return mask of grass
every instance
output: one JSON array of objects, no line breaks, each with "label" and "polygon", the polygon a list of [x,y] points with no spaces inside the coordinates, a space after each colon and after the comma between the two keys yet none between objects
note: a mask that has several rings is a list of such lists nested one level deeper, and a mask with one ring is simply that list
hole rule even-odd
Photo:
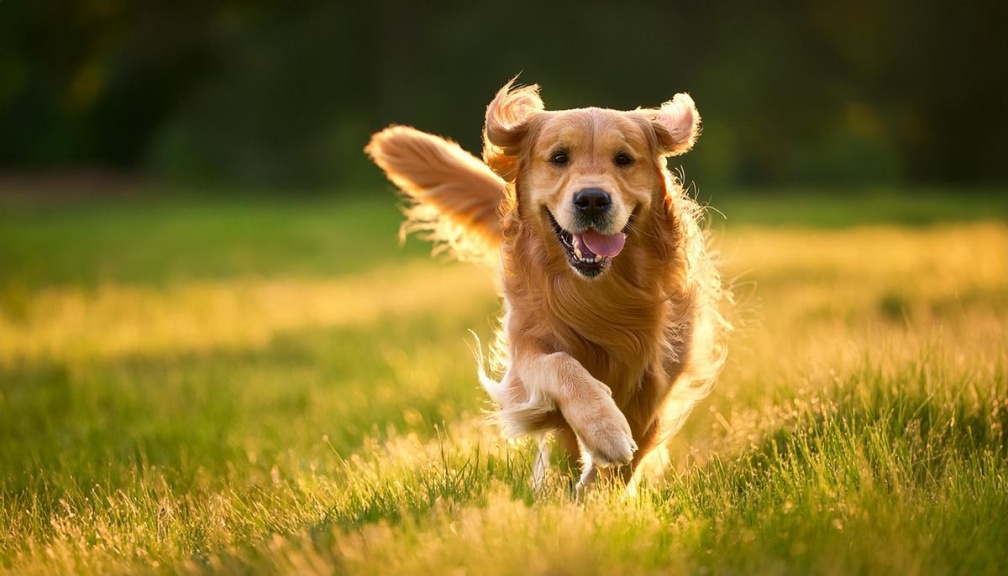
[{"label": "grass", "polygon": [[568,479],[556,472],[542,494],[529,489],[532,450],[527,442],[504,442],[481,419],[487,402],[475,381],[467,329],[487,339],[498,306],[490,279],[478,268],[430,260],[422,243],[396,246],[397,212],[388,194],[367,199],[143,196],[83,201],[0,198],[0,574],[187,573],[520,573],[1001,574],[1008,566],[1008,206],[1005,195],[930,194],[849,195],[849,202],[795,194],[711,199],[727,218],[713,222],[738,301],[731,357],[719,386],[670,446],[676,468],[632,497],[603,488],[581,503],[572,498]]}]

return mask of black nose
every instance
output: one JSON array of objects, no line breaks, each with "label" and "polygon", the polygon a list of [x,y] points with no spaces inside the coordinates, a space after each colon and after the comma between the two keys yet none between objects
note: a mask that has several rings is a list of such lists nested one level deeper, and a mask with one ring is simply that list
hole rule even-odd
[{"label": "black nose", "polygon": [[597,188],[586,188],[576,193],[573,198],[573,202],[577,211],[586,215],[596,215],[601,214],[608,210],[611,204],[611,198],[609,194],[602,190]]}]

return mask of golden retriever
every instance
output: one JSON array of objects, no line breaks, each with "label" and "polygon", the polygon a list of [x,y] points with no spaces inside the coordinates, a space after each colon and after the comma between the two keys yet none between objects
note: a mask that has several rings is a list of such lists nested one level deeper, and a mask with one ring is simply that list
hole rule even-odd
[{"label": "golden retriever", "polygon": [[580,458],[582,469],[578,490],[596,481],[599,472],[620,482],[629,482],[645,457],[677,431],[694,406],[710,392],[725,358],[724,334],[730,329],[718,311],[725,294],[699,222],[701,210],[666,168],[666,158],[690,150],[699,134],[700,118],[692,99],[683,93],[656,108],[621,111],[598,108],[546,111],[537,86],[515,87],[513,80],[501,89],[486,110],[482,162],[451,142],[406,126],[393,126],[375,134],[365,150],[409,200],[403,232],[421,231],[438,244],[467,259],[489,259],[496,262],[504,312],[492,358],[499,380],[488,375],[480,358],[480,381],[498,407],[496,418],[507,435],[536,434],[541,446],[532,481],[541,484],[550,450],[545,433],[556,433],[558,446],[570,460]]}]

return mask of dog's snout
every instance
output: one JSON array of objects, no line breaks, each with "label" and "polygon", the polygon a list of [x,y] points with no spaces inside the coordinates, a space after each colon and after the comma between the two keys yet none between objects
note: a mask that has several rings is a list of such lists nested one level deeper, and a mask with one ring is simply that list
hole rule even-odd
[{"label": "dog's snout", "polygon": [[610,195],[601,189],[595,188],[586,188],[576,193],[573,198],[573,202],[577,211],[589,215],[595,215],[603,213],[609,209],[612,203]]}]

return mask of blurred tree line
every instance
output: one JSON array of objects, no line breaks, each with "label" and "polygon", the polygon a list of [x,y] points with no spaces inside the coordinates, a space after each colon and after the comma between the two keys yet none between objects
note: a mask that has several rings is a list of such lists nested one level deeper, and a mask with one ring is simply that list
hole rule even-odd
[{"label": "blurred tree line", "polygon": [[679,91],[690,91],[701,109],[705,133],[694,153],[682,159],[688,179],[731,185],[947,183],[1004,184],[1008,119],[1008,4],[1002,0],[947,2],[849,0],[842,2],[748,2],[709,0],[702,2],[472,2],[253,0],[0,0],[0,171],[17,172],[96,166],[188,182],[298,186],[369,186],[382,178],[360,152],[371,132],[395,121],[452,137],[477,152],[484,108],[497,89],[518,72],[523,83],[540,83],[549,109],[593,105],[621,108],[656,105]]}]

